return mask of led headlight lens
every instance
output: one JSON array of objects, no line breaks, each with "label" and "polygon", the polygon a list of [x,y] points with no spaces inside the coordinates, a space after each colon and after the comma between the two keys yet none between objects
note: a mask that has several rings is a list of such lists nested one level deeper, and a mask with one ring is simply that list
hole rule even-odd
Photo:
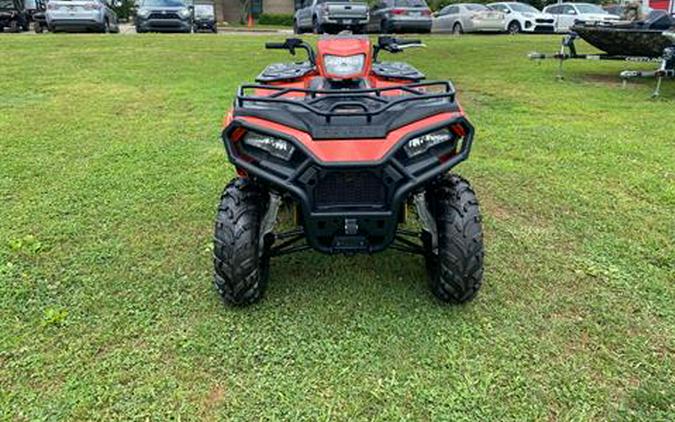
[{"label": "led headlight lens", "polygon": [[140,17],[144,18],[148,17],[150,12],[149,9],[140,8],[139,10],[138,8],[137,15]]},{"label": "led headlight lens", "polygon": [[295,147],[285,140],[278,138],[253,132],[248,132],[243,139],[243,143],[248,146],[262,150],[278,158],[288,161],[292,157]]},{"label": "led headlight lens", "polygon": [[408,156],[412,158],[421,154],[427,151],[432,147],[445,142],[451,141],[454,139],[454,135],[447,129],[444,129],[426,134],[422,136],[411,139],[404,145],[404,149]]},{"label": "led headlight lens", "polygon": [[180,16],[185,18],[190,16],[191,13],[189,9],[185,8],[187,9],[181,9],[179,12],[179,14]]},{"label": "led headlight lens", "polygon": [[365,60],[365,55],[359,54],[360,55],[346,56],[324,55],[323,58],[325,67],[328,74],[336,76],[346,76],[361,73],[363,69]]}]

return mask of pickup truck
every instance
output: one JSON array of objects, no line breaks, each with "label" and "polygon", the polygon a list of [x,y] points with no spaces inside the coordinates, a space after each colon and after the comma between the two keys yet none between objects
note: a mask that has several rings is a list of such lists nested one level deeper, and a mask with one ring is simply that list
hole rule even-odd
[{"label": "pickup truck", "polygon": [[359,33],[363,32],[369,19],[368,5],[364,2],[358,2],[347,0],[302,0],[301,6],[296,12],[294,16],[294,32],[298,34],[304,32],[325,33],[336,33],[345,29],[350,29],[355,33]]}]

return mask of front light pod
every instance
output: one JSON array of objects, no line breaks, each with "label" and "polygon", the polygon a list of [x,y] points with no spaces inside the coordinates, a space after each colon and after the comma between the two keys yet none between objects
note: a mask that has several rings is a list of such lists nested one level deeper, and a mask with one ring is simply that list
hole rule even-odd
[{"label": "front light pod", "polygon": [[271,136],[249,131],[244,136],[242,140],[244,145],[264,151],[277,158],[287,161],[291,158],[296,148],[289,142],[285,140]]},{"label": "front light pod", "polygon": [[334,76],[341,77],[362,73],[365,62],[365,54],[360,54],[348,56],[340,56],[327,54],[323,56],[324,65],[327,73]]},{"label": "front light pod", "polygon": [[431,148],[442,143],[453,141],[456,136],[446,128],[444,128],[409,140],[404,146],[404,150],[409,157],[412,158],[421,154],[427,151]]}]

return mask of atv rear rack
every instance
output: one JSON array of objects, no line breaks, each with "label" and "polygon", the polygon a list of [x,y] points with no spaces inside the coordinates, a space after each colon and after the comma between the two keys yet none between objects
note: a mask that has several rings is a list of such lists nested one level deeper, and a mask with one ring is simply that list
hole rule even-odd
[{"label": "atv rear rack", "polygon": [[[235,106],[239,108],[245,108],[262,103],[279,104],[300,107],[310,112],[325,118],[326,123],[330,123],[332,117],[365,117],[369,124],[374,116],[383,113],[398,105],[405,103],[420,102],[437,99],[447,99],[448,104],[454,104],[456,92],[452,83],[448,81],[429,81],[381,88],[353,89],[346,90],[336,89],[327,90],[319,89],[291,88],[272,85],[248,84],[240,86],[236,97]],[[260,90],[275,91],[268,95],[253,95],[247,92],[251,90]],[[427,93],[419,88],[440,87],[443,91],[436,93]],[[410,95],[382,95],[388,92],[403,92]],[[367,102],[377,103],[380,107],[370,107]],[[321,108],[321,104],[326,104],[328,108]]]}]

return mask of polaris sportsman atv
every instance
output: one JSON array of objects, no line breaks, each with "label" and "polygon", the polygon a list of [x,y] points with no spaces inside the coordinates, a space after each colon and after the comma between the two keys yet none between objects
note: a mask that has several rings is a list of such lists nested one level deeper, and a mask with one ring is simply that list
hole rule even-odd
[{"label": "polaris sportsman atv", "polygon": [[[305,50],[309,58],[305,62],[271,64],[257,78],[258,83],[240,86],[233,107],[225,119],[222,137],[230,161],[239,175],[224,188],[215,224],[214,247],[215,284],[225,301],[239,306],[259,301],[267,286],[271,257],[312,248],[327,254],[373,253],[389,248],[424,255],[432,294],[445,302],[462,303],[473,298],[481,285],[483,269],[483,242],[480,213],[475,193],[465,179],[448,172],[469,156],[474,130],[456,99],[451,81],[423,82],[424,74],[406,63],[377,61],[379,52],[398,53],[409,47],[423,46],[420,41],[381,37],[372,49],[368,37],[336,36],[319,39],[316,54],[310,45],[297,38],[266,44],[267,49]],[[278,211],[286,203],[295,210],[295,221],[287,231],[275,230]],[[409,209],[418,219],[406,224]]]}]

